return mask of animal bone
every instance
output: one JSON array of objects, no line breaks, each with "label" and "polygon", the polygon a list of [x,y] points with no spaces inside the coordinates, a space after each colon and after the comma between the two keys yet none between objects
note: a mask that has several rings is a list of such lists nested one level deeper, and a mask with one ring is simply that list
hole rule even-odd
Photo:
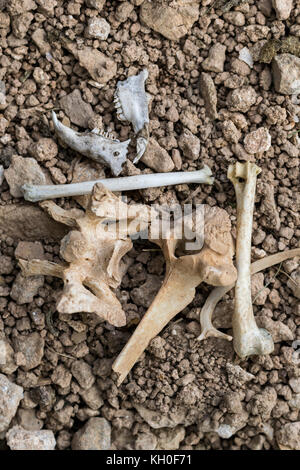
[{"label": "animal bone", "polygon": [[202,282],[217,286],[223,286],[231,284],[236,278],[236,271],[232,261],[234,250],[230,230],[231,226],[229,218],[225,211],[216,207],[204,206],[205,210],[204,217],[204,244],[202,249],[193,254],[187,254],[177,257],[174,251],[181,248],[182,242],[171,233],[169,239],[157,240],[151,240],[162,248],[166,262],[166,272],[165,279],[158,293],[128,342],[113,364],[112,368],[118,375],[118,385],[120,385],[150,342],[167,324],[174,316],[185,308],[194,299],[196,287]]},{"label": "animal bone", "polygon": [[[221,337],[230,341],[232,340],[232,337],[219,331],[213,326],[212,321],[213,313],[217,304],[225,294],[235,287],[235,283],[227,287],[218,287],[211,292],[200,312],[200,317],[201,333],[196,340],[200,341],[212,336],[217,337]],[[255,274],[274,265],[278,264],[286,260],[300,255],[300,248],[296,248],[296,249],[280,252],[257,261],[251,264],[251,275]]]},{"label": "animal bone", "polygon": [[[130,237],[148,228],[150,220],[151,208],[145,205],[127,205],[101,184],[96,184],[90,197],[90,201],[85,213],[79,209],[63,210],[51,201],[46,201],[40,204],[55,220],[73,228],[62,240],[60,252],[62,257],[69,265],[63,266],[41,260],[19,261],[24,275],[46,274],[61,277],[64,282],[63,293],[57,304],[57,310],[62,313],[93,312],[116,326],[123,326],[125,322],[125,315],[118,300],[113,291],[121,282],[120,264],[122,256],[129,251],[132,245]],[[203,281],[213,285],[229,285],[236,279],[236,271],[232,262],[234,248],[230,230],[231,226],[229,218],[225,211],[215,207],[203,206],[203,218],[199,219],[195,213],[174,222],[174,227],[164,234],[161,225],[156,237],[151,229],[150,240],[160,246],[166,259],[166,277],[161,289],[131,339],[114,364],[114,370],[120,373],[119,383],[122,381],[152,338],[157,335],[168,322],[172,318],[194,299],[195,288]],[[204,243],[193,251],[186,251],[185,242],[190,239],[191,230],[197,240],[204,232]],[[185,231],[183,237],[178,235],[178,224],[184,225]]]},{"label": "animal bone", "polygon": [[234,185],[237,201],[237,228],[236,251],[236,262],[238,274],[235,290],[235,306],[232,323],[233,323],[233,342],[234,348],[239,357],[244,358],[251,355],[269,354],[274,350],[274,345],[272,337],[265,329],[257,327],[254,317],[251,296],[251,243],[254,202],[257,176],[261,170],[255,164],[248,162],[242,164],[238,162],[234,165],[230,165],[228,169],[228,177]]},{"label": "animal bone", "polygon": [[74,150],[87,157],[98,162],[103,163],[111,169],[112,173],[116,176],[121,172],[122,166],[126,160],[127,154],[127,150],[130,140],[122,142],[116,139],[112,139],[108,133],[103,133],[98,129],[93,129],[93,131],[85,133],[79,133],[64,125],[57,119],[56,113],[52,110],[52,118],[55,131],[59,138],[67,145]]},{"label": "animal bone", "polygon": [[127,177],[101,179],[97,180],[63,185],[39,185],[25,184],[22,188],[24,194],[24,198],[29,201],[34,202],[46,199],[50,199],[69,196],[74,196],[90,194],[93,188],[96,183],[102,183],[108,189],[112,191],[124,191],[171,185],[189,183],[200,183],[213,184],[214,179],[211,171],[209,167],[205,165],[203,169],[197,171],[185,172],[179,172],[161,173],[131,176]]},{"label": "animal bone", "polygon": [[137,154],[133,162],[134,163],[138,162],[146,150],[149,138],[149,122],[148,107],[149,97],[145,91],[145,82],[148,77],[148,71],[145,69],[137,75],[129,77],[127,80],[118,82],[114,100],[119,120],[130,122],[133,126],[134,131],[137,136]]},{"label": "animal bone", "polygon": [[[57,304],[57,310],[62,313],[88,312],[95,313],[115,326],[124,326],[126,322],[126,316],[113,290],[121,283],[121,258],[131,249],[132,245],[127,225],[134,222],[132,230],[143,230],[148,222],[148,206],[134,205],[129,207],[101,184],[96,184],[90,197],[89,205],[85,213],[79,209],[64,210],[51,201],[46,201],[40,204],[55,220],[74,228],[61,241],[60,255],[68,264],[64,266],[42,260],[18,261],[25,275],[29,276],[38,274],[51,275],[62,278],[64,282],[63,292]],[[106,220],[114,219],[117,225],[105,224]]]}]

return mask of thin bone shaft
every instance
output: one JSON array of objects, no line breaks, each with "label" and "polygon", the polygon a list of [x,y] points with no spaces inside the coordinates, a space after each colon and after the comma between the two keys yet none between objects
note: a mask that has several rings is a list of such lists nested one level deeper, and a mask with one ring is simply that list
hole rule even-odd
[{"label": "thin bone shaft", "polygon": [[[220,336],[219,333],[221,333],[223,338],[230,340],[233,338],[229,335],[225,335],[217,330],[212,323],[212,319],[213,313],[218,302],[222,299],[224,295],[234,288],[235,284],[224,287],[217,287],[211,292],[201,310],[200,315],[201,334],[197,339],[200,341],[212,336]],[[251,264],[251,273],[252,275],[271,267],[293,257],[300,256],[300,248],[295,248],[297,249],[290,250],[272,255],[256,261]]]},{"label": "thin bone shaft", "polygon": [[131,176],[127,177],[101,179],[92,181],[62,185],[38,185],[26,184],[22,187],[25,199],[32,202],[36,202],[42,200],[63,197],[75,196],[91,194],[93,187],[96,183],[102,183],[108,189],[112,191],[125,191],[172,185],[188,183],[198,183],[213,184],[214,179],[211,170],[206,165],[202,170],[187,172],[179,172],[161,173]]}]

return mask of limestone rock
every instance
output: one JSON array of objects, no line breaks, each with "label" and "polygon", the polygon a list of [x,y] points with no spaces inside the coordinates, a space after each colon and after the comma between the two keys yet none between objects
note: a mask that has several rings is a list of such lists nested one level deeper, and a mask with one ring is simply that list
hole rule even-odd
[{"label": "limestone rock", "polygon": [[73,375],[76,379],[82,388],[87,389],[88,389],[92,386],[95,381],[95,378],[93,374],[92,375],[92,370],[88,363],[82,360],[72,362],[71,371]]},{"label": "limestone rock", "polygon": [[200,141],[198,137],[194,135],[193,134],[190,130],[186,129],[185,128],[183,132],[180,136],[178,141],[179,147],[182,151],[185,157],[192,160],[197,160],[199,156],[200,152]]},{"label": "limestone rock", "polygon": [[272,0],[272,4],[274,9],[275,9],[277,18],[279,20],[286,20],[289,18],[293,5],[293,0]]},{"label": "limestone rock", "polygon": [[202,72],[200,78],[200,91],[202,96],[204,100],[206,112],[210,119],[214,120],[218,118],[217,107],[217,94],[215,85],[213,80],[208,73]]},{"label": "limestone rock", "polygon": [[135,450],[154,450],[158,447],[156,447],[157,443],[157,439],[155,435],[149,432],[142,432],[137,435],[135,443]]},{"label": "limestone rock", "polygon": [[6,3],[6,7],[8,11],[11,15],[16,15],[21,14],[24,12],[34,10],[37,8],[36,3],[32,0],[8,0]]},{"label": "limestone rock", "polygon": [[94,115],[93,109],[89,103],[84,102],[82,98],[81,93],[77,88],[73,92],[67,95],[60,99],[60,105],[61,107],[70,119],[71,122],[79,126],[84,128],[88,128],[88,122]]},{"label": "limestone rock", "polygon": [[257,325],[262,328],[265,328],[272,336],[274,342],[276,343],[284,341],[291,341],[295,338],[292,332],[289,327],[282,322],[280,321],[273,321],[271,318],[263,316],[259,316],[258,318],[257,316]]},{"label": "limestone rock", "polygon": [[15,416],[19,403],[23,397],[23,388],[13,383],[4,375],[0,373],[0,432],[5,431],[8,427],[13,417]]},{"label": "limestone rock", "polygon": [[257,96],[256,92],[254,88],[250,86],[246,86],[233,90],[227,97],[227,105],[231,111],[237,111],[246,112],[255,104]]},{"label": "limestone rock", "polygon": [[87,46],[82,49],[77,50],[76,54],[78,58],[80,65],[87,70],[92,79],[101,84],[105,84],[116,75],[117,70],[117,66],[115,62],[110,58],[104,54],[100,51]]},{"label": "limestone rock", "polygon": [[125,22],[127,20],[134,9],[134,6],[128,1],[124,1],[120,3],[120,4],[117,8],[115,14],[117,21],[121,22]]},{"label": "limestone rock", "polygon": [[244,141],[244,146],[246,151],[250,154],[254,154],[264,152],[269,150],[271,146],[271,136],[267,128],[261,127],[256,130],[251,132],[245,136]]},{"label": "limestone rock", "polygon": [[36,415],[36,410],[32,409],[26,409],[19,407],[18,411],[16,416],[18,424],[24,429],[31,431],[35,431],[40,430],[43,426],[43,421],[37,418]]},{"label": "limestone rock", "polygon": [[15,353],[20,352],[24,354],[25,360],[25,364],[22,366],[24,370],[28,371],[36,367],[40,364],[44,354],[44,340],[38,332],[34,332],[27,335],[21,335],[14,337],[13,342]]},{"label": "limestone rock", "polygon": [[10,188],[10,193],[15,197],[22,197],[23,195],[21,188],[25,183],[42,184],[40,185],[47,184],[47,179],[43,171],[38,164],[35,159],[31,158],[24,158],[17,155],[13,155],[11,160],[11,164],[7,170],[4,170],[4,175],[7,182]]},{"label": "limestone rock", "polygon": [[17,246],[15,252],[15,256],[17,259],[21,258],[26,260],[39,259],[44,259],[44,251],[43,246],[41,242],[34,242],[20,241]]},{"label": "limestone rock", "polygon": [[104,5],[106,0],[85,0],[86,5],[91,8],[98,9],[96,10],[101,11]]},{"label": "limestone rock", "polygon": [[208,57],[202,62],[202,66],[203,70],[208,71],[217,72],[215,73],[223,72],[224,68],[225,56],[226,48],[223,44],[217,43],[210,48]]},{"label": "limestone rock", "polygon": [[41,54],[46,55],[44,54],[50,53],[51,49],[51,47],[49,43],[47,42],[46,35],[45,31],[42,29],[37,29],[32,33],[32,37],[31,35],[32,40],[40,50]]},{"label": "limestone rock", "polygon": [[141,161],[150,168],[158,172],[171,172],[174,168],[174,164],[172,159],[166,150],[160,146],[154,138],[150,138],[146,151],[142,157]]},{"label": "limestone rock", "polygon": [[288,423],[281,427],[281,428],[276,434],[276,439],[279,446],[281,450],[300,450],[300,421]]},{"label": "limestone rock", "polygon": [[30,146],[29,150],[30,154],[38,161],[42,162],[54,159],[57,156],[58,152],[58,147],[55,141],[51,138],[42,138]]},{"label": "limestone rock", "polygon": [[11,298],[15,300],[18,305],[28,304],[32,302],[34,298],[38,293],[39,288],[43,286],[44,282],[44,276],[32,276],[26,277],[19,273],[18,274],[14,281],[10,294]]},{"label": "limestone rock", "polygon": [[34,17],[33,13],[28,12],[26,12],[19,15],[13,17],[12,24],[13,35],[19,39],[23,39],[26,35],[28,31],[30,25]]},{"label": "limestone rock", "polygon": [[143,307],[148,308],[153,300],[159,289],[161,287],[162,281],[161,277],[154,275],[148,275],[146,282],[140,286],[132,289],[130,294],[132,299],[135,304]]},{"label": "limestone rock", "polygon": [[164,429],[160,430],[157,432],[158,442],[156,449],[159,450],[175,450],[179,449],[180,444],[183,439],[184,439],[185,435],[185,430],[184,426],[179,425],[172,429]]},{"label": "limestone rock", "polygon": [[147,0],[143,2],[140,11],[140,19],[148,27],[161,34],[168,39],[175,40],[179,40],[180,38],[188,33],[193,24],[199,18],[199,2],[196,1],[192,2],[180,2],[179,0],[175,0],[170,4],[166,6],[166,2],[162,2],[158,0]]},{"label": "limestone rock", "polygon": [[148,409],[142,405],[138,404],[134,404],[135,407],[141,417],[147,422],[150,427],[154,429],[167,428],[175,428],[177,425],[186,423],[186,410],[182,409],[175,415],[167,415],[160,413],[162,412],[155,411]]},{"label": "limestone rock", "polygon": [[0,372],[1,372],[8,375],[12,374],[17,368],[18,366],[15,364],[14,359],[14,351],[9,342],[5,339],[1,339],[0,342]]},{"label": "limestone rock", "polygon": [[100,18],[94,17],[89,19],[87,27],[85,33],[88,38],[96,38],[101,40],[105,40],[108,38],[110,31],[110,25],[104,18]]},{"label": "limestone rock", "polygon": [[287,285],[292,291],[294,296],[299,299],[300,299],[300,269],[297,270],[292,272],[292,273],[289,280],[288,279]]},{"label": "limestone rock", "polygon": [[300,92],[300,58],[297,57],[291,54],[285,53],[287,54],[279,54],[274,57],[272,64],[272,71],[275,89],[279,93],[286,95],[299,94]]},{"label": "limestone rock", "polygon": [[110,449],[111,443],[111,427],[109,423],[105,418],[100,418],[96,417],[94,418],[90,418],[84,426],[80,430],[75,433],[71,444],[72,450],[106,450]]},{"label": "limestone rock", "polygon": [[25,430],[20,426],[16,425],[9,430],[6,435],[7,443],[11,450],[54,450],[56,443],[53,431],[47,430]]},{"label": "limestone rock", "polygon": [[93,410],[97,410],[103,406],[104,402],[101,396],[100,390],[99,390],[98,386],[94,385],[87,390],[80,391],[78,391],[86,405]]},{"label": "limestone rock", "polygon": [[0,206],[0,234],[5,235],[18,240],[35,240],[44,239],[61,240],[66,234],[68,230],[65,226],[55,221],[51,218],[41,209],[39,207],[27,204],[10,204],[12,205]]}]

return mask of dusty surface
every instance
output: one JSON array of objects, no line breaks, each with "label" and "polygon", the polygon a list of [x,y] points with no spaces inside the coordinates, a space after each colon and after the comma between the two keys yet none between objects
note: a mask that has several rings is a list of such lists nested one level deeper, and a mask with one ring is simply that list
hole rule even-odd
[{"label": "dusty surface", "polygon": [[[63,282],[52,277],[35,277],[30,283],[22,277],[16,260],[38,258],[60,263],[59,243],[66,229],[54,222],[36,205],[25,204],[19,196],[20,172],[29,178],[62,183],[103,175],[110,176],[109,171],[87,160],[61,145],[54,136],[49,112],[54,109],[64,124],[81,131],[103,125],[123,140],[133,136],[131,127],[118,121],[113,106],[113,96],[117,82],[147,67],[149,71],[146,89],[151,95],[150,124],[151,144],[145,157],[135,167],[129,160],[122,171],[123,176],[153,171],[201,169],[203,162],[212,168],[216,181],[213,186],[186,186],[136,191],[128,196],[137,203],[190,202],[217,205],[229,213],[235,235],[236,213],[234,190],[226,176],[228,165],[239,159],[255,162],[263,169],[258,181],[252,244],[252,260],[299,245],[299,142],[297,135],[299,109],[295,95],[300,79],[299,57],[290,53],[277,55],[272,64],[258,62],[260,51],[267,39],[282,40],[289,35],[300,37],[300,2],[263,0],[243,2],[227,11],[222,1],[215,10],[210,0],[190,2],[189,8],[176,0],[131,1],[79,0],[64,2],[60,0],[0,0],[0,159],[0,199],[0,370],[13,393],[15,384],[22,388],[1,407],[0,448],[7,449],[18,429],[29,446],[46,446],[39,433],[46,430],[51,438],[48,447],[53,447],[52,431],[56,440],[56,449],[81,449],[91,445],[100,449],[259,449],[300,448],[300,379],[299,358],[295,352],[300,337],[299,280],[299,260],[293,259],[253,277],[254,312],[258,324],[272,332],[276,350],[269,356],[253,357],[247,361],[238,361],[231,344],[222,339],[211,338],[199,343],[195,339],[200,333],[199,312],[211,288],[202,284],[192,303],[153,341],[122,386],[116,387],[111,365],[144,313],[161,285],[165,269],[162,255],[153,244],[137,241],[126,257],[127,271],[116,293],[127,316],[127,325],[119,329],[90,314],[59,315],[54,308]],[[230,335],[234,295],[232,290],[216,308],[214,325]],[[244,46],[252,53],[254,64],[252,68],[237,57]],[[57,200],[63,208],[79,207],[75,200]],[[154,9],[156,3],[159,12],[164,4],[168,11],[156,18]],[[130,161],[135,157],[135,141],[133,137],[129,153]],[[162,22],[172,17],[172,29]],[[292,73],[286,74],[285,62]],[[24,396],[16,410],[22,392]]]}]

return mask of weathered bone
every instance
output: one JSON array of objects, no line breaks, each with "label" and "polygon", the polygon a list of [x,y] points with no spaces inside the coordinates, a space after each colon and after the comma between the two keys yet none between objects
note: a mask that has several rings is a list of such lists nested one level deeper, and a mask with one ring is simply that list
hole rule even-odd
[{"label": "weathered bone", "polygon": [[235,189],[237,202],[237,227],[236,250],[236,264],[238,272],[238,276],[235,289],[235,306],[232,323],[233,325],[233,342],[234,348],[239,357],[243,358],[253,355],[269,354],[274,350],[274,345],[272,337],[265,329],[257,327],[254,316],[253,311],[251,295],[251,244],[254,202],[257,176],[261,170],[255,164],[248,162],[242,164],[238,162],[234,165],[230,165],[228,169],[228,177],[233,184]]},{"label": "weathered bone", "polygon": [[[46,201],[40,204],[54,219],[73,228],[62,240],[60,251],[61,256],[68,264],[64,266],[42,260],[18,261],[25,276],[36,274],[51,275],[64,279],[64,288],[62,294],[57,304],[57,310],[62,313],[88,312],[97,314],[103,319],[116,326],[124,326],[126,317],[121,305],[115,294],[114,289],[121,283],[121,258],[131,249],[130,228],[126,225],[133,221],[132,230],[142,231],[148,224],[148,206],[134,205],[128,206],[102,185],[98,184],[94,187],[86,213],[78,209],[64,210],[51,201]],[[104,223],[113,218],[116,222],[117,227]]]},{"label": "weathered bone", "polygon": [[116,139],[111,139],[108,134],[101,134],[101,130],[95,129],[91,132],[83,133],[79,133],[64,125],[58,120],[54,111],[52,111],[52,118],[55,131],[59,138],[67,145],[74,150],[87,157],[99,163],[103,163],[111,169],[112,173],[116,176],[121,172],[122,166],[126,160],[127,156],[127,150],[130,140],[122,142]]},{"label": "weathered bone", "polygon": [[167,324],[174,316],[185,308],[194,299],[196,287],[203,281],[211,285],[229,285],[236,277],[236,271],[232,263],[233,245],[230,230],[230,221],[226,212],[221,209],[205,206],[204,227],[204,244],[202,249],[195,254],[176,257],[175,251],[182,242],[178,240],[171,234],[167,240],[151,240],[162,248],[166,262],[166,272],[165,279],[157,295],[126,345],[113,364],[113,369],[118,375],[118,385],[120,385],[150,342]]},{"label": "weathered bone", "polygon": [[[211,292],[201,310],[200,316],[201,333],[196,340],[200,341],[212,336],[219,337],[232,341],[232,337],[221,332],[214,327],[212,323],[212,319],[213,313],[217,304],[222,298],[227,293],[236,285],[232,284],[231,286],[225,287],[217,287]],[[300,256],[300,248],[296,248],[288,251],[277,253],[256,261],[251,264],[251,275],[271,267],[293,257]]]},{"label": "weathered bone", "polygon": [[29,201],[34,202],[46,199],[90,194],[95,184],[99,183],[103,184],[106,188],[112,191],[124,191],[179,184],[196,183],[213,184],[214,179],[211,171],[209,167],[205,165],[203,169],[197,171],[183,172],[158,173],[116,178],[110,178],[63,185],[39,185],[25,184],[22,188],[24,194],[24,198]]},{"label": "weathered bone", "polygon": [[137,136],[137,154],[133,162],[134,163],[138,162],[146,150],[149,138],[149,132],[148,128],[149,122],[148,107],[149,97],[145,91],[145,82],[148,77],[148,71],[145,69],[137,75],[129,77],[127,80],[118,82],[114,100],[118,118],[122,121],[129,121],[133,126],[134,131]]}]

